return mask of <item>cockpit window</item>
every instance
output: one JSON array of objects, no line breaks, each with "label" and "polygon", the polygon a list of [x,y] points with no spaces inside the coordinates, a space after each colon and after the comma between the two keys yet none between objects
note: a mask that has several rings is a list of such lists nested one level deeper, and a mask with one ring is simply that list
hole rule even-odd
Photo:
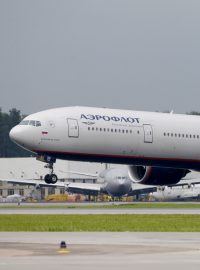
[{"label": "cockpit window", "polygon": [[37,121],[31,120],[29,123],[29,125],[35,126],[35,122]]},{"label": "cockpit window", "polygon": [[28,125],[29,123],[29,121],[27,120],[22,120],[24,121],[20,122],[20,125]]},{"label": "cockpit window", "polygon": [[125,180],[127,178],[125,177],[117,176],[116,179],[121,180]]},{"label": "cockpit window", "polygon": [[41,122],[40,121],[36,121],[36,126],[38,126],[36,127],[41,126]]},{"label": "cockpit window", "polygon": [[41,122],[40,121],[30,120],[24,120],[22,121],[21,121],[19,125],[29,125],[38,127],[41,126]]}]

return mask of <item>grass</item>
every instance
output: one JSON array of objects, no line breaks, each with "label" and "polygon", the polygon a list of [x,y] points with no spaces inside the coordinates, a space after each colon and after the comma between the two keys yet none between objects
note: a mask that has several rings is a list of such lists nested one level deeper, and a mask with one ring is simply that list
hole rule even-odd
[{"label": "grass", "polygon": [[138,203],[112,204],[106,204],[108,205],[102,204],[103,205],[96,204],[98,205],[92,204],[86,204],[80,205],[82,204],[74,205],[76,204],[65,203],[61,205],[57,205],[55,202],[55,205],[48,205],[48,203],[45,205],[37,205],[37,202],[34,206],[33,204],[29,205],[23,205],[23,202],[20,206],[11,204],[4,205],[0,205],[0,209],[9,208],[19,208],[30,209],[28,208],[35,209],[51,209],[49,208],[55,209],[76,208],[88,209],[92,208],[96,209],[101,208],[105,209],[106,208],[110,209],[121,208],[131,208],[136,209],[149,208],[174,208],[178,209],[185,208],[200,208],[200,203],[178,203],[152,202],[149,202],[145,203]]},{"label": "grass", "polygon": [[31,232],[36,231],[45,232],[59,232],[57,231],[75,232],[88,231],[86,232],[96,231],[100,232],[104,231],[111,232],[177,232],[200,232],[200,215],[139,215],[133,214],[135,215],[0,215],[0,231],[13,231],[17,232],[20,231],[27,231]]}]

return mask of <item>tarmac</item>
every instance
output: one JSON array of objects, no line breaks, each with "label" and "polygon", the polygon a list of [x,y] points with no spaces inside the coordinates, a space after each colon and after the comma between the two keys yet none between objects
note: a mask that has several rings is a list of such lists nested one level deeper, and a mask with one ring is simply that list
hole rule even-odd
[{"label": "tarmac", "polygon": [[[61,269],[88,270],[102,270],[106,269],[113,270],[129,269],[134,268],[142,270],[157,269],[167,270],[172,269],[191,270],[200,268],[200,233],[161,233],[155,232],[151,233],[131,232],[0,232],[0,270],[33,270],[40,269],[57,270]],[[99,209],[63,208],[30,208],[26,209],[19,206],[19,208],[0,208],[0,214],[98,214],[200,214],[200,210],[195,208],[187,209],[146,209],[109,209],[103,208]],[[60,241],[65,241],[67,245],[67,249],[60,249]]]},{"label": "tarmac", "polygon": [[111,215],[118,214],[151,214],[189,214],[200,215],[200,208],[182,208],[178,209],[170,208],[164,209],[166,208],[150,208],[138,209],[128,208],[130,209],[124,208],[84,208],[31,208],[21,208],[20,206],[17,208],[0,208],[0,215],[3,214],[21,214],[46,215],[44,214],[53,215],[77,215],[75,214],[85,215],[89,214],[91,215],[95,215],[99,214],[100,215],[107,214]]},{"label": "tarmac", "polygon": [[[106,232],[102,233],[95,232],[89,233],[88,232],[66,233],[60,232],[44,233],[32,232],[30,233],[0,232],[0,270],[25,270],[46,269],[50,270],[67,269],[95,270],[110,269],[129,269],[134,268],[142,270],[145,269],[163,269],[161,270],[177,269],[188,270],[199,269],[200,265],[200,233],[132,233],[127,232],[121,233],[110,233]],[[67,249],[60,253],[59,243],[66,240]]]}]

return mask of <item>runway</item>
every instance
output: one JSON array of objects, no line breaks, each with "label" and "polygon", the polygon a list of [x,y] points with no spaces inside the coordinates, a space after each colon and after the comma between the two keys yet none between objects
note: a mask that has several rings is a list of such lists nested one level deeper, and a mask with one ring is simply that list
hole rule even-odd
[{"label": "runway", "polygon": [[[60,269],[75,269],[87,270],[93,269],[97,270],[108,269],[124,269],[136,268],[141,270],[146,269],[180,269],[184,270],[193,269],[199,269],[200,263],[200,233],[130,233],[126,232],[122,233],[58,233],[6,233],[0,233],[0,270],[24,270],[47,269],[51,270]],[[65,254],[58,254],[60,240],[65,240],[68,246],[69,253]]]},{"label": "runway", "polygon": [[0,208],[0,215],[3,214],[24,214],[43,215],[47,214],[52,215],[74,215],[78,214],[87,215],[87,214],[94,215],[101,214],[99,215],[109,214],[107,215],[122,214],[130,214],[128,215],[135,214],[168,214],[189,214],[200,215],[200,208],[182,208],[178,209],[170,208],[162,209],[164,208],[155,208],[151,209],[151,208],[138,209],[128,208],[130,209],[124,208],[71,208],[20,208],[20,206],[17,208]]}]

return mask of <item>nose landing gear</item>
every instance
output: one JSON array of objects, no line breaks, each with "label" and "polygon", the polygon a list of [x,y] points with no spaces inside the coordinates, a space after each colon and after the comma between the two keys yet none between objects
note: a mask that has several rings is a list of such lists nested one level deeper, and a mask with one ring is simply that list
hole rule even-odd
[{"label": "nose landing gear", "polygon": [[45,168],[49,168],[50,172],[50,173],[45,175],[44,179],[47,184],[55,184],[57,182],[58,178],[56,174],[54,174],[53,163],[47,163],[49,164],[45,165]]},{"label": "nose landing gear", "polygon": [[45,154],[46,155],[38,155],[36,158],[37,160],[47,163],[45,166],[45,168],[48,168],[50,172],[48,172],[50,173],[45,175],[44,180],[47,184],[55,184],[57,182],[58,178],[56,174],[54,174],[54,171],[53,166],[56,161],[56,158]]}]

